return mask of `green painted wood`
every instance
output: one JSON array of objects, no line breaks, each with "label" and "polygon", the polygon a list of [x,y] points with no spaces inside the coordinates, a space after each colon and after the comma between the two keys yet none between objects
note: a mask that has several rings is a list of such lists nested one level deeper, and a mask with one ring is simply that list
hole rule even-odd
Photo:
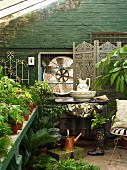
[{"label": "green painted wood", "polygon": [[22,155],[18,155],[16,162],[17,170],[22,170]]},{"label": "green painted wood", "polygon": [[37,116],[38,112],[38,107],[35,109],[34,110],[29,120],[26,124],[25,127],[24,127],[19,135],[17,135],[16,139],[9,151],[7,157],[5,157],[2,161],[1,163],[0,161],[0,170],[6,170],[6,169],[10,162],[13,157],[14,156],[15,156],[17,168],[16,170],[21,170],[22,156],[18,154],[19,152],[19,146],[21,142],[24,137],[24,136],[28,130],[28,129],[31,125],[36,116]]}]

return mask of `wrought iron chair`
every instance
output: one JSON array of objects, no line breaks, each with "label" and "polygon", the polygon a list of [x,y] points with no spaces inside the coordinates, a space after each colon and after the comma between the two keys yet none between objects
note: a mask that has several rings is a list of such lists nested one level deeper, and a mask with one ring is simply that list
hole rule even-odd
[{"label": "wrought iron chair", "polygon": [[[118,136],[114,139],[114,143],[115,145],[112,153],[111,156],[109,163],[109,165],[110,165],[113,159],[113,157],[117,147],[119,147],[119,145],[118,145],[122,138],[126,140],[127,140],[126,136],[127,138],[127,129],[121,127],[117,127],[112,129],[111,127],[110,133],[116,136]],[[115,118],[115,114],[112,118],[112,122]],[[121,154],[118,155],[121,157]]]}]

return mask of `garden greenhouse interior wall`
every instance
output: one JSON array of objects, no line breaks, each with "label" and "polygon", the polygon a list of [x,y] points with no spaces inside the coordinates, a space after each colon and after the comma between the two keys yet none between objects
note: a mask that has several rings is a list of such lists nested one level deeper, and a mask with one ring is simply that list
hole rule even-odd
[{"label": "garden greenhouse interior wall", "polygon": [[38,78],[38,52],[49,52],[56,51],[60,52],[67,51],[73,51],[73,42],[79,44],[85,41],[89,43],[90,41],[90,32],[126,32],[126,24],[127,26],[126,17],[126,13],[125,13],[127,6],[127,2],[123,0],[120,1],[116,0],[112,0],[108,1],[100,0],[95,2],[94,0],[67,0],[65,1],[60,1],[56,3],[49,5],[47,8],[38,10],[18,18],[10,21],[8,25],[0,25],[0,57],[6,57],[7,51],[14,51],[15,56],[19,59],[23,59],[27,60],[28,56],[35,56],[35,66],[30,70],[31,74],[30,80],[31,84]]},{"label": "garden greenhouse interior wall", "polygon": [[[30,74],[28,79],[30,84],[34,84],[34,81],[38,79],[38,65],[40,54],[43,52],[72,52],[73,56],[74,62],[76,61],[76,49],[78,49],[79,45],[83,45],[82,42],[86,42],[86,46],[91,47],[92,45],[92,54],[95,53],[94,58],[92,58],[92,63],[94,64],[101,59],[106,57],[114,48],[122,46],[120,43],[116,44],[109,44],[109,47],[105,43],[100,45],[96,43],[96,45],[90,43],[90,36],[92,32],[108,32],[112,33],[119,32],[126,32],[127,23],[126,16],[127,5],[127,1],[123,0],[119,1],[120,0],[97,0],[99,1],[91,0],[68,0],[64,1],[61,0],[55,3],[54,3],[43,9],[39,9],[35,11],[22,16],[18,18],[12,20],[6,24],[0,24],[0,61],[3,59],[7,59],[7,51],[13,51],[15,59],[23,60],[27,62],[29,57],[35,57],[35,64],[33,67],[29,67]],[[89,76],[94,75],[93,78],[99,74],[95,71]],[[114,98],[114,92],[109,95]],[[126,45],[127,39],[125,36],[124,41]],[[84,56],[88,52],[84,51]],[[75,46],[73,46],[73,42],[75,42]],[[91,49],[89,49],[89,50],[91,54]]]}]

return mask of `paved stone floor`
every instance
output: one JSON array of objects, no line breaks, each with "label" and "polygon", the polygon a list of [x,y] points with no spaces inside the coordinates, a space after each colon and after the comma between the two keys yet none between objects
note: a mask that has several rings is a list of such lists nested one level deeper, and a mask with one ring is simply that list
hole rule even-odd
[{"label": "paved stone floor", "polygon": [[[95,165],[99,165],[101,169],[102,170],[127,170],[127,149],[117,148],[114,155],[113,159],[110,165],[109,164],[109,160],[110,162],[112,152],[114,147],[114,143],[112,139],[110,140],[109,140],[108,144],[108,148],[110,149],[106,150],[105,149],[105,153],[104,156],[93,156],[87,155],[87,151],[93,150],[95,147],[95,143],[92,141],[84,139],[80,139],[76,144],[77,146],[85,148],[84,149],[84,159],[90,163],[91,164]],[[121,154],[121,158],[120,156]]]}]

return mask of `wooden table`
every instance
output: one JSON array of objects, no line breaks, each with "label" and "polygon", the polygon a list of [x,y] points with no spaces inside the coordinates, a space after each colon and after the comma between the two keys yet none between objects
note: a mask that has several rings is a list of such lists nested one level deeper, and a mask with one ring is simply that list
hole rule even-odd
[{"label": "wooden table", "polygon": [[[83,135],[81,136],[87,136],[85,135],[89,136],[91,132],[91,120],[88,116],[88,118],[84,118],[73,116],[68,115],[67,113],[63,113],[61,117],[60,118],[60,129],[61,133],[65,134],[67,129],[71,130],[70,131],[70,134],[74,136],[77,136],[81,131]],[[49,99],[49,100],[51,103],[56,104],[68,105],[69,104],[77,104],[86,103],[103,105],[103,112],[101,114],[105,116],[106,118],[107,114],[107,109],[108,101],[99,101],[91,100],[84,102],[85,101],[80,102],[82,101],[77,101],[72,98],[74,97],[55,97],[57,98]]]}]

